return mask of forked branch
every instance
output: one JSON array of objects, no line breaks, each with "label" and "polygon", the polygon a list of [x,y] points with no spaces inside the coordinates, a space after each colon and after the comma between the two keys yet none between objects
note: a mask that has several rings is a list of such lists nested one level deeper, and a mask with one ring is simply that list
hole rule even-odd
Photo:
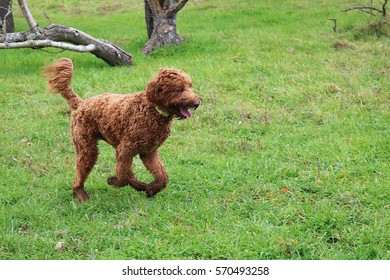
[{"label": "forked branch", "polygon": [[159,0],[147,0],[148,3],[150,7],[152,14],[156,16],[156,15],[160,15],[161,14],[163,10],[160,4]]},{"label": "forked branch", "polygon": [[176,5],[167,12],[168,16],[172,16],[176,14],[182,9],[183,9],[186,4],[189,1],[187,0],[180,0]]},{"label": "forked branch", "polygon": [[384,0],[384,2],[382,4],[382,9],[377,8],[372,6],[359,6],[348,8],[340,11],[343,12],[347,12],[353,10],[355,10],[359,12],[367,13],[374,16],[378,14],[382,14],[384,18],[385,17],[387,16],[387,11],[386,7],[388,3],[389,0]]},{"label": "forked branch", "polygon": [[38,49],[50,47],[79,52],[89,52],[113,66],[127,65],[128,66],[132,64],[132,55],[109,42],[96,39],[88,34],[76,29],[66,26],[56,24],[52,24],[44,28],[39,27],[32,15],[25,0],[18,0],[19,5],[21,8],[24,16],[30,27],[29,31],[5,34],[7,33],[0,34],[0,49],[6,49],[29,48]]},{"label": "forked branch", "polygon": [[38,25],[34,19],[29,9],[26,1],[24,0],[18,0],[18,2],[24,17],[29,25],[31,29],[34,29],[38,27]]}]

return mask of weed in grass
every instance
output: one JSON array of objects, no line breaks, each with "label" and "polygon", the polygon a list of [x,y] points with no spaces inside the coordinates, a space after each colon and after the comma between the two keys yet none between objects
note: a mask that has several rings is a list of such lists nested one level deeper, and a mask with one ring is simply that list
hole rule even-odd
[{"label": "weed in grass", "polygon": [[388,18],[382,18],[384,19],[376,20],[372,21],[365,25],[358,26],[354,28],[353,32],[355,40],[368,39],[373,36],[378,37],[389,37],[390,35],[390,19]]}]

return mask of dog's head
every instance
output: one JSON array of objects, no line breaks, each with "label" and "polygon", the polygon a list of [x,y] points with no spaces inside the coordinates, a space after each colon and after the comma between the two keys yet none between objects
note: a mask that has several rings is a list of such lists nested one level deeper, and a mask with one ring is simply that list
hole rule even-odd
[{"label": "dog's head", "polygon": [[200,99],[193,91],[191,78],[187,74],[180,70],[172,69],[166,69],[162,68],[154,79],[147,84],[146,93],[148,101],[153,104],[160,113],[161,114],[167,116],[173,116],[179,119],[191,118],[190,109],[196,109],[200,104]]}]

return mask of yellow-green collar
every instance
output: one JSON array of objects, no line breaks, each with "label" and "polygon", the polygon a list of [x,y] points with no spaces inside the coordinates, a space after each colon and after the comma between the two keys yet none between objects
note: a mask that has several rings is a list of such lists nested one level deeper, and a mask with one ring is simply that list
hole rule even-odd
[{"label": "yellow-green collar", "polygon": [[155,106],[156,111],[161,115],[165,117],[169,117],[169,113],[162,110],[159,106]]}]

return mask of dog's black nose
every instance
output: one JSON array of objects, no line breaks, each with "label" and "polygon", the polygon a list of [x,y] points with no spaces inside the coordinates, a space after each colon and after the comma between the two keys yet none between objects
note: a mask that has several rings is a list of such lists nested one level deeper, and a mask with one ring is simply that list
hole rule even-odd
[{"label": "dog's black nose", "polygon": [[197,101],[192,105],[194,106],[192,106],[194,110],[198,108],[200,106],[201,102],[200,100],[198,101]]}]

